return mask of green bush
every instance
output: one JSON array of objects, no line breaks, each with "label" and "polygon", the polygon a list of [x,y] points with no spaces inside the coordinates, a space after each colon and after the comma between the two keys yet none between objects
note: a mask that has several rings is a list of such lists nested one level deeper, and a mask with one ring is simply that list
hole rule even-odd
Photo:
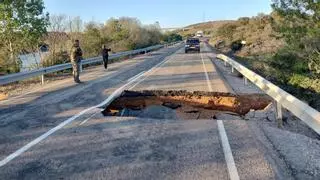
[{"label": "green bush", "polygon": [[291,85],[299,87],[306,89],[309,89],[314,91],[318,93],[320,93],[320,80],[318,79],[314,79],[305,75],[297,74],[293,74],[290,79],[288,83]]},{"label": "green bush", "polygon": [[162,40],[165,42],[171,42],[182,41],[183,37],[180,35],[176,33],[167,33],[163,35]]},{"label": "green bush", "polygon": [[53,54],[52,53],[46,56],[41,63],[42,65],[42,67],[47,67],[60,64],[66,63],[70,61],[69,55],[68,52],[64,51],[63,51]]},{"label": "green bush", "polygon": [[286,70],[291,69],[297,60],[297,58],[294,54],[287,52],[279,52],[275,54],[271,62],[270,62],[272,66],[278,69],[281,69]]},{"label": "green bush", "polygon": [[280,71],[283,71],[291,73],[295,73],[302,74],[307,73],[309,72],[308,63],[305,61],[300,59],[297,54],[285,50],[281,50],[273,56],[272,60],[269,64]]},{"label": "green bush", "polygon": [[[22,63],[18,60],[17,59],[15,60],[8,60],[10,56],[6,54],[1,54],[0,52],[0,74],[5,74],[16,73],[20,71],[20,63]],[[16,61],[19,63],[17,65]]]}]

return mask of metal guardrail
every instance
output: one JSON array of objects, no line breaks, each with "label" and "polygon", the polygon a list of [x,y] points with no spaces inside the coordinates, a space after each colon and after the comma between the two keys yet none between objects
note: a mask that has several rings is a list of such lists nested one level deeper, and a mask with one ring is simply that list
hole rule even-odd
[{"label": "metal guardrail", "polygon": [[[66,64],[61,64],[48,67],[25,72],[16,73],[3,76],[0,76],[0,85],[4,85],[10,83],[23,80],[34,77],[39,76],[41,76],[42,84],[44,84],[44,75],[50,73],[56,72],[72,68],[72,67],[71,63],[64,63]],[[109,59],[114,59],[126,56],[136,55],[142,52],[148,53],[146,52],[157,49],[164,47],[167,47],[175,44],[178,42],[173,42],[175,43],[171,43],[162,45],[157,45],[141,49],[116,53],[109,56]],[[93,64],[98,63],[103,61],[101,57],[93,57],[95,58],[91,58],[83,60],[82,61],[82,65]]]},{"label": "metal guardrail", "polygon": [[277,103],[277,119],[282,123],[282,110],[281,112],[282,107],[288,110],[297,117],[303,121],[311,128],[320,135],[320,112],[319,112],[305,103],[283,90],[267,80],[242,65],[234,60],[220,53],[217,57],[225,62],[225,65],[229,64],[232,66],[232,70],[235,69],[244,76],[244,81],[246,84],[248,79],[249,80],[274,99]]}]

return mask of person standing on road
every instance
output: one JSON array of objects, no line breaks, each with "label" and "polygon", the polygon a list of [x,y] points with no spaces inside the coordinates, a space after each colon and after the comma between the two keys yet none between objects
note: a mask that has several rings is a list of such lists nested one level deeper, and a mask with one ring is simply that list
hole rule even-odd
[{"label": "person standing on road", "polygon": [[103,45],[102,48],[102,52],[101,52],[103,59],[103,61],[105,69],[107,69],[108,63],[108,55],[109,57],[108,52],[112,50],[111,49],[107,49],[105,45]]},{"label": "person standing on road", "polygon": [[71,49],[70,57],[72,65],[73,70],[73,74],[74,80],[76,83],[81,83],[80,79],[79,78],[80,69],[82,57],[82,51],[80,47],[79,40],[75,40],[73,45]]}]

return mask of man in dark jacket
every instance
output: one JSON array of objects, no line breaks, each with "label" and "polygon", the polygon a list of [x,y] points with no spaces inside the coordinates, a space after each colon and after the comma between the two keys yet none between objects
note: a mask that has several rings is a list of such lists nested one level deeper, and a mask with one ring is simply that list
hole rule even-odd
[{"label": "man in dark jacket", "polygon": [[108,52],[111,51],[111,49],[107,49],[105,45],[103,45],[101,54],[102,54],[104,65],[105,69],[107,69],[108,63],[108,55],[109,57]]}]

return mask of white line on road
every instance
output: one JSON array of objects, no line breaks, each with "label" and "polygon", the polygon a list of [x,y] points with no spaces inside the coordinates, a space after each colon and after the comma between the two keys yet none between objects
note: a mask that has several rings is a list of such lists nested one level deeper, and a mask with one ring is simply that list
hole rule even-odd
[{"label": "white line on road", "polygon": [[140,73],[127,80],[129,82],[133,80],[131,79],[134,79],[142,74],[144,74],[146,72],[144,71]]},{"label": "white line on road", "polygon": [[[218,129],[220,137],[225,158],[228,169],[230,180],[239,180],[239,177],[237,169],[235,165],[235,164],[231,149],[226,132],[224,126],[223,121],[221,120],[217,120],[218,125]],[[204,62],[203,58],[202,53],[200,53],[206,77],[209,90],[211,92],[213,91],[211,85]]]},{"label": "white line on road", "polygon": [[122,111],[120,116],[122,117],[124,114],[126,110],[126,109],[125,107]]},{"label": "white line on road", "polygon": [[159,69],[155,70],[155,69],[162,66],[168,61],[172,58],[168,58],[167,60],[163,61],[155,66],[155,67],[146,72],[144,75],[147,75],[142,79],[140,80],[135,84],[128,89],[131,90],[147,78],[158,70]]},{"label": "white line on road", "polygon": [[206,67],[205,68],[205,64],[203,58],[202,53],[200,53],[201,58],[204,70],[207,82],[209,90],[211,93],[213,91],[209,78]]},{"label": "white line on road", "polygon": [[230,180],[239,180],[239,177],[237,169],[235,165],[234,159],[232,153],[228,139],[224,126],[223,121],[221,120],[217,120],[220,137],[222,144],[223,149],[225,158],[227,164]]},{"label": "white line on road", "polygon": [[[115,98],[121,95],[121,94],[125,88],[133,83],[141,77],[147,73],[151,72],[152,71],[156,68],[161,65],[168,60],[168,59],[159,63],[153,67],[148,71],[147,72],[136,77],[136,78],[122,86],[115,91],[105,100],[99,104],[95,106],[86,109],[66,120],[61,123],[47,132],[43,134],[24,146],[19,149],[0,161],[0,167],[4,166],[5,165],[9,162],[23,153],[46,138],[54,133],[60,129],[73,121],[79,117],[92,110],[108,104],[109,103]],[[133,85],[136,86],[137,84]]]},{"label": "white line on road", "polygon": [[94,113],[89,117],[80,123],[79,125],[82,125],[92,118],[92,117],[98,113],[99,112],[96,112]]},{"label": "white line on road", "polygon": [[77,118],[89,111],[95,108],[96,107],[91,107],[89,108],[84,110],[78,114],[68,119],[61,123],[57,126],[51,129],[47,132],[43,134],[26,145],[16,151],[8,156],[4,159],[0,161],[0,167],[4,166],[6,164],[29,149],[30,148],[46,138],[52,134],[66,125],[73,121]]},{"label": "white line on road", "polygon": [[[40,90],[44,91],[48,90],[52,90],[52,86],[50,85],[47,87],[40,87],[31,91],[25,93],[17,96],[13,96],[12,98],[5,100],[0,101],[0,105],[1,105],[9,101],[12,101],[27,95],[38,92]],[[103,79],[105,81],[110,79],[119,74],[116,72],[114,73],[106,74],[102,76],[99,76],[99,78],[103,78],[109,75],[107,78]],[[67,83],[67,84],[71,82],[73,83],[73,80],[69,79],[65,79],[60,82],[57,82],[53,85],[58,86],[63,85]],[[91,82],[92,83],[94,83],[99,81],[99,79],[96,79]],[[83,88],[87,87],[88,86],[83,86]],[[22,99],[26,98],[28,97],[25,97]]]}]

